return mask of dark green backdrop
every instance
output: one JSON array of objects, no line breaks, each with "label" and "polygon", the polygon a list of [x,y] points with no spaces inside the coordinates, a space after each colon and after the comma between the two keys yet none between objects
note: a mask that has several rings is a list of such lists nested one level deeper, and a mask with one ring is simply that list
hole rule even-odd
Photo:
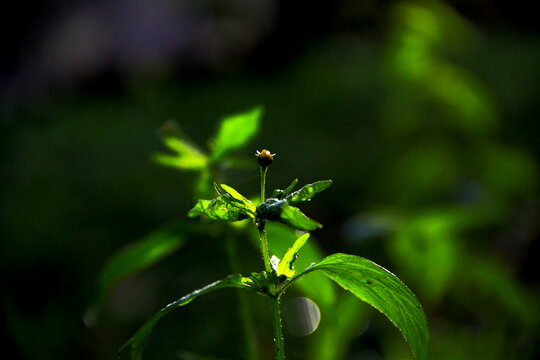
[{"label": "dark green backdrop", "polygon": [[[18,22],[11,26],[2,68],[1,178],[1,291],[5,349],[22,359],[111,359],[144,319],[171,300],[231,272],[224,240],[193,232],[185,246],[161,262],[117,284],[107,296],[96,323],[83,323],[83,315],[95,298],[98,273],[112,254],[161,226],[184,218],[194,202],[192,188],[197,175],[161,167],[149,161],[152,153],[164,150],[156,131],[167,119],[178,122],[183,132],[203,149],[218,127],[221,117],[262,105],[265,109],[259,136],[237,155],[251,160],[256,149],[267,148],[278,154],[269,174],[269,188],[283,187],[297,176],[302,183],[331,178],[335,184],[307,207],[308,213],[326,226],[312,237],[326,253],[341,251],[368,257],[396,273],[416,293],[427,314],[432,338],[430,345],[431,359],[533,359],[538,357],[538,246],[540,210],[538,192],[540,39],[531,10],[510,2],[484,1],[442,3],[431,1],[389,2],[376,1],[276,2],[259,0],[229,3],[184,1],[120,1],[47,6],[40,4],[11,12]],[[195,302],[159,324],[146,352],[149,359],[239,359],[244,349],[235,294],[226,291]],[[345,359],[401,359],[411,357],[401,336],[381,315],[365,306],[340,346]],[[257,322],[262,360],[273,358],[269,305],[257,297],[249,299]],[[226,172],[226,182],[245,194],[258,193],[258,169],[255,161],[245,169]],[[285,333],[288,359],[308,359],[316,334],[300,337]],[[244,273],[263,269],[256,249],[241,245]]]}]

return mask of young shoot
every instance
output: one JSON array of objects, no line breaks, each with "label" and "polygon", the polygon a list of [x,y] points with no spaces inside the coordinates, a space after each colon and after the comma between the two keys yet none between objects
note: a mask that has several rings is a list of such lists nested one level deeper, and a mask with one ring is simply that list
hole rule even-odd
[{"label": "young shoot", "polygon": [[[299,279],[313,272],[322,272],[333,281],[382,313],[397,327],[410,346],[413,353],[418,360],[427,360],[429,334],[426,318],[421,305],[413,293],[392,273],[369,260],[358,256],[339,253],[331,255],[305,269],[295,269],[293,265],[302,248],[310,238],[309,232],[322,228],[321,224],[305,215],[297,206],[303,202],[311,201],[317,194],[329,188],[333,184],[331,180],[318,181],[305,185],[294,192],[299,179],[295,179],[283,190],[279,189],[273,190],[271,197],[266,198],[266,178],[268,170],[277,154],[265,149],[255,153],[260,170],[260,202],[256,204],[229,185],[215,183],[216,198],[199,200],[188,213],[189,218],[204,216],[209,219],[231,222],[249,219],[259,234],[259,245],[264,266],[262,271],[253,273],[249,276],[234,274],[201,288],[171,303],[152,316],[121,349],[129,348],[132,360],[142,359],[144,348],[155,325],[162,317],[171,311],[192,301],[197,297],[218,289],[229,287],[243,289],[261,294],[269,300],[272,312],[275,347],[275,358],[279,360],[285,359],[285,349],[282,328],[280,300],[285,291]],[[305,233],[292,242],[290,248],[280,257],[270,253],[266,227],[267,222],[278,222]]]}]

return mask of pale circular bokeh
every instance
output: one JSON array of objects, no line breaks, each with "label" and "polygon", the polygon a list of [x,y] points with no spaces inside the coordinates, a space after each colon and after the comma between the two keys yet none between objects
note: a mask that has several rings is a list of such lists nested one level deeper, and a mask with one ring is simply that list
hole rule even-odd
[{"label": "pale circular bokeh", "polygon": [[304,297],[297,297],[288,301],[284,304],[285,326],[287,331],[296,336],[306,336],[314,332],[319,325],[321,318],[320,310],[315,302],[308,298]]}]

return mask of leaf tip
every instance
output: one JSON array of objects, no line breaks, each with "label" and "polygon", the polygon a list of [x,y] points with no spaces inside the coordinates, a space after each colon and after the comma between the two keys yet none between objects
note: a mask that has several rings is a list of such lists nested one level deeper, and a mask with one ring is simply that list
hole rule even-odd
[{"label": "leaf tip", "polygon": [[252,108],[250,112],[254,115],[258,117],[260,117],[264,112],[264,106],[259,104]]}]

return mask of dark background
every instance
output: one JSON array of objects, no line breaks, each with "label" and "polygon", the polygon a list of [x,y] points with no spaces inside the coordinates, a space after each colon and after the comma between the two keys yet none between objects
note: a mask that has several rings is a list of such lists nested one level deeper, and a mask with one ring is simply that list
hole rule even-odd
[{"label": "dark background", "polygon": [[[305,209],[326,226],[313,237],[326,253],[347,252],[372,259],[396,273],[418,296],[427,313],[432,338],[430,349],[432,359],[533,359],[538,357],[538,267],[539,205],[538,191],[540,48],[538,21],[529,2],[491,1],[298,1],[244,0],[228,1],[162,0],[56,1],[4,5],[2,13],[1,120],[1,290],[4,352],[14,359],[112,359],[121,345],[147,317],[169,301],[230,273],[221,239],[196,234],[182,250],[113,287],[97,324],[83,324],[83,314],[95,298],[95,283],[101,268],[112,253],[163,225],[183,218],[194,202],[192,188],[197,175],[160,167],[150,161],[150,154],[163,149],[156,130],[167,120],[175,120],[192,140],[204,148],[223,117],[261,105],[266,109],[258,137],[238,154],[246,158],[264,147],[278,153],[269,175],[269,188],[282,187],[297,176],[301,183],[330,178],[335,184]],[[193,303],[158,326],[147,354],[150,359],[204,359],[191,353],[219,359],[241,359],[242,349],[234,294],[226,293]],[[367,314],[343,345],[346,359],[401,359],[410,356],[403,340],[382,316],[366,308]],[[271,329],[266,302],[252,299],[258,321],[262,360],[272,358]],[[226,182],[245,194],[257,194],[258,170],[254,161],[252,168],[228,173]],[[310,338],[285,334],[290,359],[308,359]],[[262,268],[255,249],[241,247],[246,273]]]}]

